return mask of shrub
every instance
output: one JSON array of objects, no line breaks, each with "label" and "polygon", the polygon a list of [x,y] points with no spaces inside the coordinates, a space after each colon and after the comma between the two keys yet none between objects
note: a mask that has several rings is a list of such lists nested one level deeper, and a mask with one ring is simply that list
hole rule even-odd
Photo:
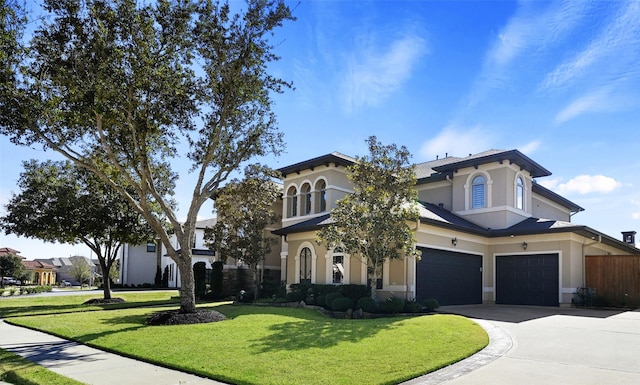
[{"label": "shrub", "polygon": [[198,262],[193,265],[193,270],[195,285],[195,292],[196,298],[201,299],[204,295],[206,291],[206,262]]},{"label": "shrub", "polygon": [[374,299],[369,296],[365,297],[363,297],[358,300],[357,304],[357,308],[361,308],[363,312],[373,313],[377,312],[378,308],[378,304],[377,303]]},{"label": "shrub", "polygon": [[405,303],[403,311],[407,313],[417,313],[422,311],[423,306],[419,303],[414,300],[407,300]]},{"label": "shrub", "polygon": [[221,298],[223,294],[223,275],[224,263],[221,261],[216,261],[211,264],[212,268],[211,276],[211,280],[210,284],[213,298]]},{"label": "shrub", "polygon": [[390,297],[380,303],[379,307],[382,312],[387,313],[394,314],[400,312],[404,307],[404,300],[396,297]]},{"label": "shrub", "polygon": [[371,294],[370,289],[365,285],[348,284],[344,285],[336,286],[339,288],[339,292],[345,297],[352,299],[356,303],[360,298],[370,296]]},{"label": "shrub", "polygon": [[345,297],[341,297],[334,299],[331,304],[331,309],[335,311],[339,311],[343,312],[348,310],[349,308],[353,308],[353,302],[354,301],[349,298]]},{"label": "shrub", "polygon": [[303,298],[304,298],[302,293],[298,291],[293,291],[286,294],[286,301],[289,302],[299,302],[303,300]]},{"label": "shrub", "polygon": [[319,295],[321,296],[316,297],[316,305],[319,306],[324,307],[326,308],[327,306],[325,300],[325,296],[323,295]]},{"label": "shrub", "polygon": [[433,311],[439,308],[440,306],[438,301],[434,298],[430,298],[430,299],[425,300],[424,304],[427,311]]},{"label": "shrub", "polygon": [[325,307],[329,309],[332,309],[332,307],[331,307],[334,300],[338,298],[342,298],[343,296],[342,294],[338,292],[333,292],[335,293],[330,293],[325,296]]}]

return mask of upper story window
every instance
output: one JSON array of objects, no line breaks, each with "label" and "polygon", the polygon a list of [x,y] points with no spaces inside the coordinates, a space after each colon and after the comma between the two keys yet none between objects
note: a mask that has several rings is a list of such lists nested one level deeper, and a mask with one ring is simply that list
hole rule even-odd
[{"label": "upper story window", "polygon": [[516,192],[515,201],[515,206],[517,209],[524,210],[524,194],[525,196],[524,182],[523,178],[519,175],[516,179],[516,183],[515,194]]},{"label": "upper story window", "polygon": [[316,198],[317,212],[325,212],[327,209],[326,183],[324,180],[323,180],[319,180],[316,184],[316,189],[315,187],[316,194]]},{"label": "upper story window", "polygon": [[292,186],[288,189],[287,194],[287,213],[289,217],[293,217],[297,216],[297,208],[298,204],[297,199],[297,192],[296,188]]},{"label": "upper story window", "polygon": [[301,191],[304,201],[303,211],[303,215],[306,215],[311,214],[312,204],[312,200],[311,187],[309,184],[305,184],[304,186],[303,184]]},{"label": "upper story window", "polygon": [[484,176],[480,175],[474,177],[472,182],[471,197],[472,209],[482,208],[486,207],[486,180]]},{"label": "upper story window", "polygon": [[156,251],[156,243],[154,242],[148,242],[146,246],[146,251],[149,253],[155,253]]}]

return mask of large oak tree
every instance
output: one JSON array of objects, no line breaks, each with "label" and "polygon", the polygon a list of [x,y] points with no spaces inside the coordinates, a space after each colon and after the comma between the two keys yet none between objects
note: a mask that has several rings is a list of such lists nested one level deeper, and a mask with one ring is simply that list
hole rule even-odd
[{"label": "large oak tree", "polygon": [[25,170],[21,174],[18,184],[21,192],[13,195],[6,207],[7,214],[0,218],[0,226],[5,232],[51,242],[72,243],[83,243],[93,251],[99,261],[103,278],[103,291],[105,299],[111,299],[110,273],[117,258],[120,247],[125,243],[137,244],[153,240],[155,236],[140,213],[132,209],[131,205],[109,185],[86,170],[67,162],[39,162],[32,160],[23,164]]},{"label": "large oak tree", "polygon": [[[203,204],[215,194],[232,173],[251,158],[281,151],[283,143],[272,108],[272,95],[284,91],[291,84],[270,74],[267,67],[277,59],[270,39],[275,29],[293,18],[289,8],[280,0],[248,0],[236,14],[226,2],[219,3],[208,0],[161,0],[143,3],[133,0],[44,0],[44,8],[50,16],[42,22],[37,21],[31,41],[25,44],[14,30],[24,25],[19,18],[4,18],[2,42],[13,50],[2,59],[0,93],[0,134],[9,135],[14,143],[24,145],[42,144],[95,174],[119,192],[149,223],[179,268],[181,281],[181,312],[195,312],[195,301],[191,249],[197,216]],[[191,165],[170,173],[171,177],[190,171],[194,181],[190,202],[181,202],[187,220],[179,221],[176,211],[157,187],[159,180],[170,176],[154,171],[174,166],[179,159]],[[154,205],[160,207],[164,218],[159,217],[151,210]],[[177,239],[179,248],[169,240],[172,233]],[[110,178],[114,169],[122,179]],[[18,8],[4,0],[5,7]]]},{"label": "large oak tree", "polygon": [[413,228],[420,217],[417,204],[416,179],[414,168],[409,162],[410,155],[405,146],[399,147],[395,145],[382,145],[374,135],[367,140],[370,155],[356,158],[356,162],[347,168],[349,178],[353,184],[354,192],[339,200],[335,208],[331,210],[331,223],[318,230],[318,237],[329,248],[341,247],[346,253],[363,258],[367,264],[368,278],[371,283],[372,298],[376,299],[376,283],[381,276],[383,263],[389,259],[399,259],[420,254],[416,251]]}]

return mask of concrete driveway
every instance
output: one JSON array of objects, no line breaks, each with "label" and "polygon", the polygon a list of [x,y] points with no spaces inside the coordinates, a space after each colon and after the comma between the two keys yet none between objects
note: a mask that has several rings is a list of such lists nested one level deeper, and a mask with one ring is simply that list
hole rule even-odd
[{"label": "concrete driveway", "polygon": [[640,311],[617,311],[501,305],[466,305],[441,307],[440,312],[454,313],[481,320],[505,331],[500,338],[511,339],[512,346],[489,364],[455,378],[450,377],[441,382],[449,385],[468,384],[574,384],[578,385],[593,384],[640,384]]}]

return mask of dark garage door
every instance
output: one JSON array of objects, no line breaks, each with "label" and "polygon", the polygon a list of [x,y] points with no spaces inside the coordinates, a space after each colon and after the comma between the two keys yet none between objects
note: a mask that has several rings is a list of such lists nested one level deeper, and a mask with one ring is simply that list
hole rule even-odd
[{"label": "dark garage door", "polygon": [[496,304],[559,306],[559,275],[558,254],[540,254],[536,255],[496,256]]},{"label": "dark garage door", "polygon": [[482,256],[419,247],[422,251],[422,258],[417,264],[416,296],[418,301],[433,298],[437,299],[440,305],[482,304]]}]

